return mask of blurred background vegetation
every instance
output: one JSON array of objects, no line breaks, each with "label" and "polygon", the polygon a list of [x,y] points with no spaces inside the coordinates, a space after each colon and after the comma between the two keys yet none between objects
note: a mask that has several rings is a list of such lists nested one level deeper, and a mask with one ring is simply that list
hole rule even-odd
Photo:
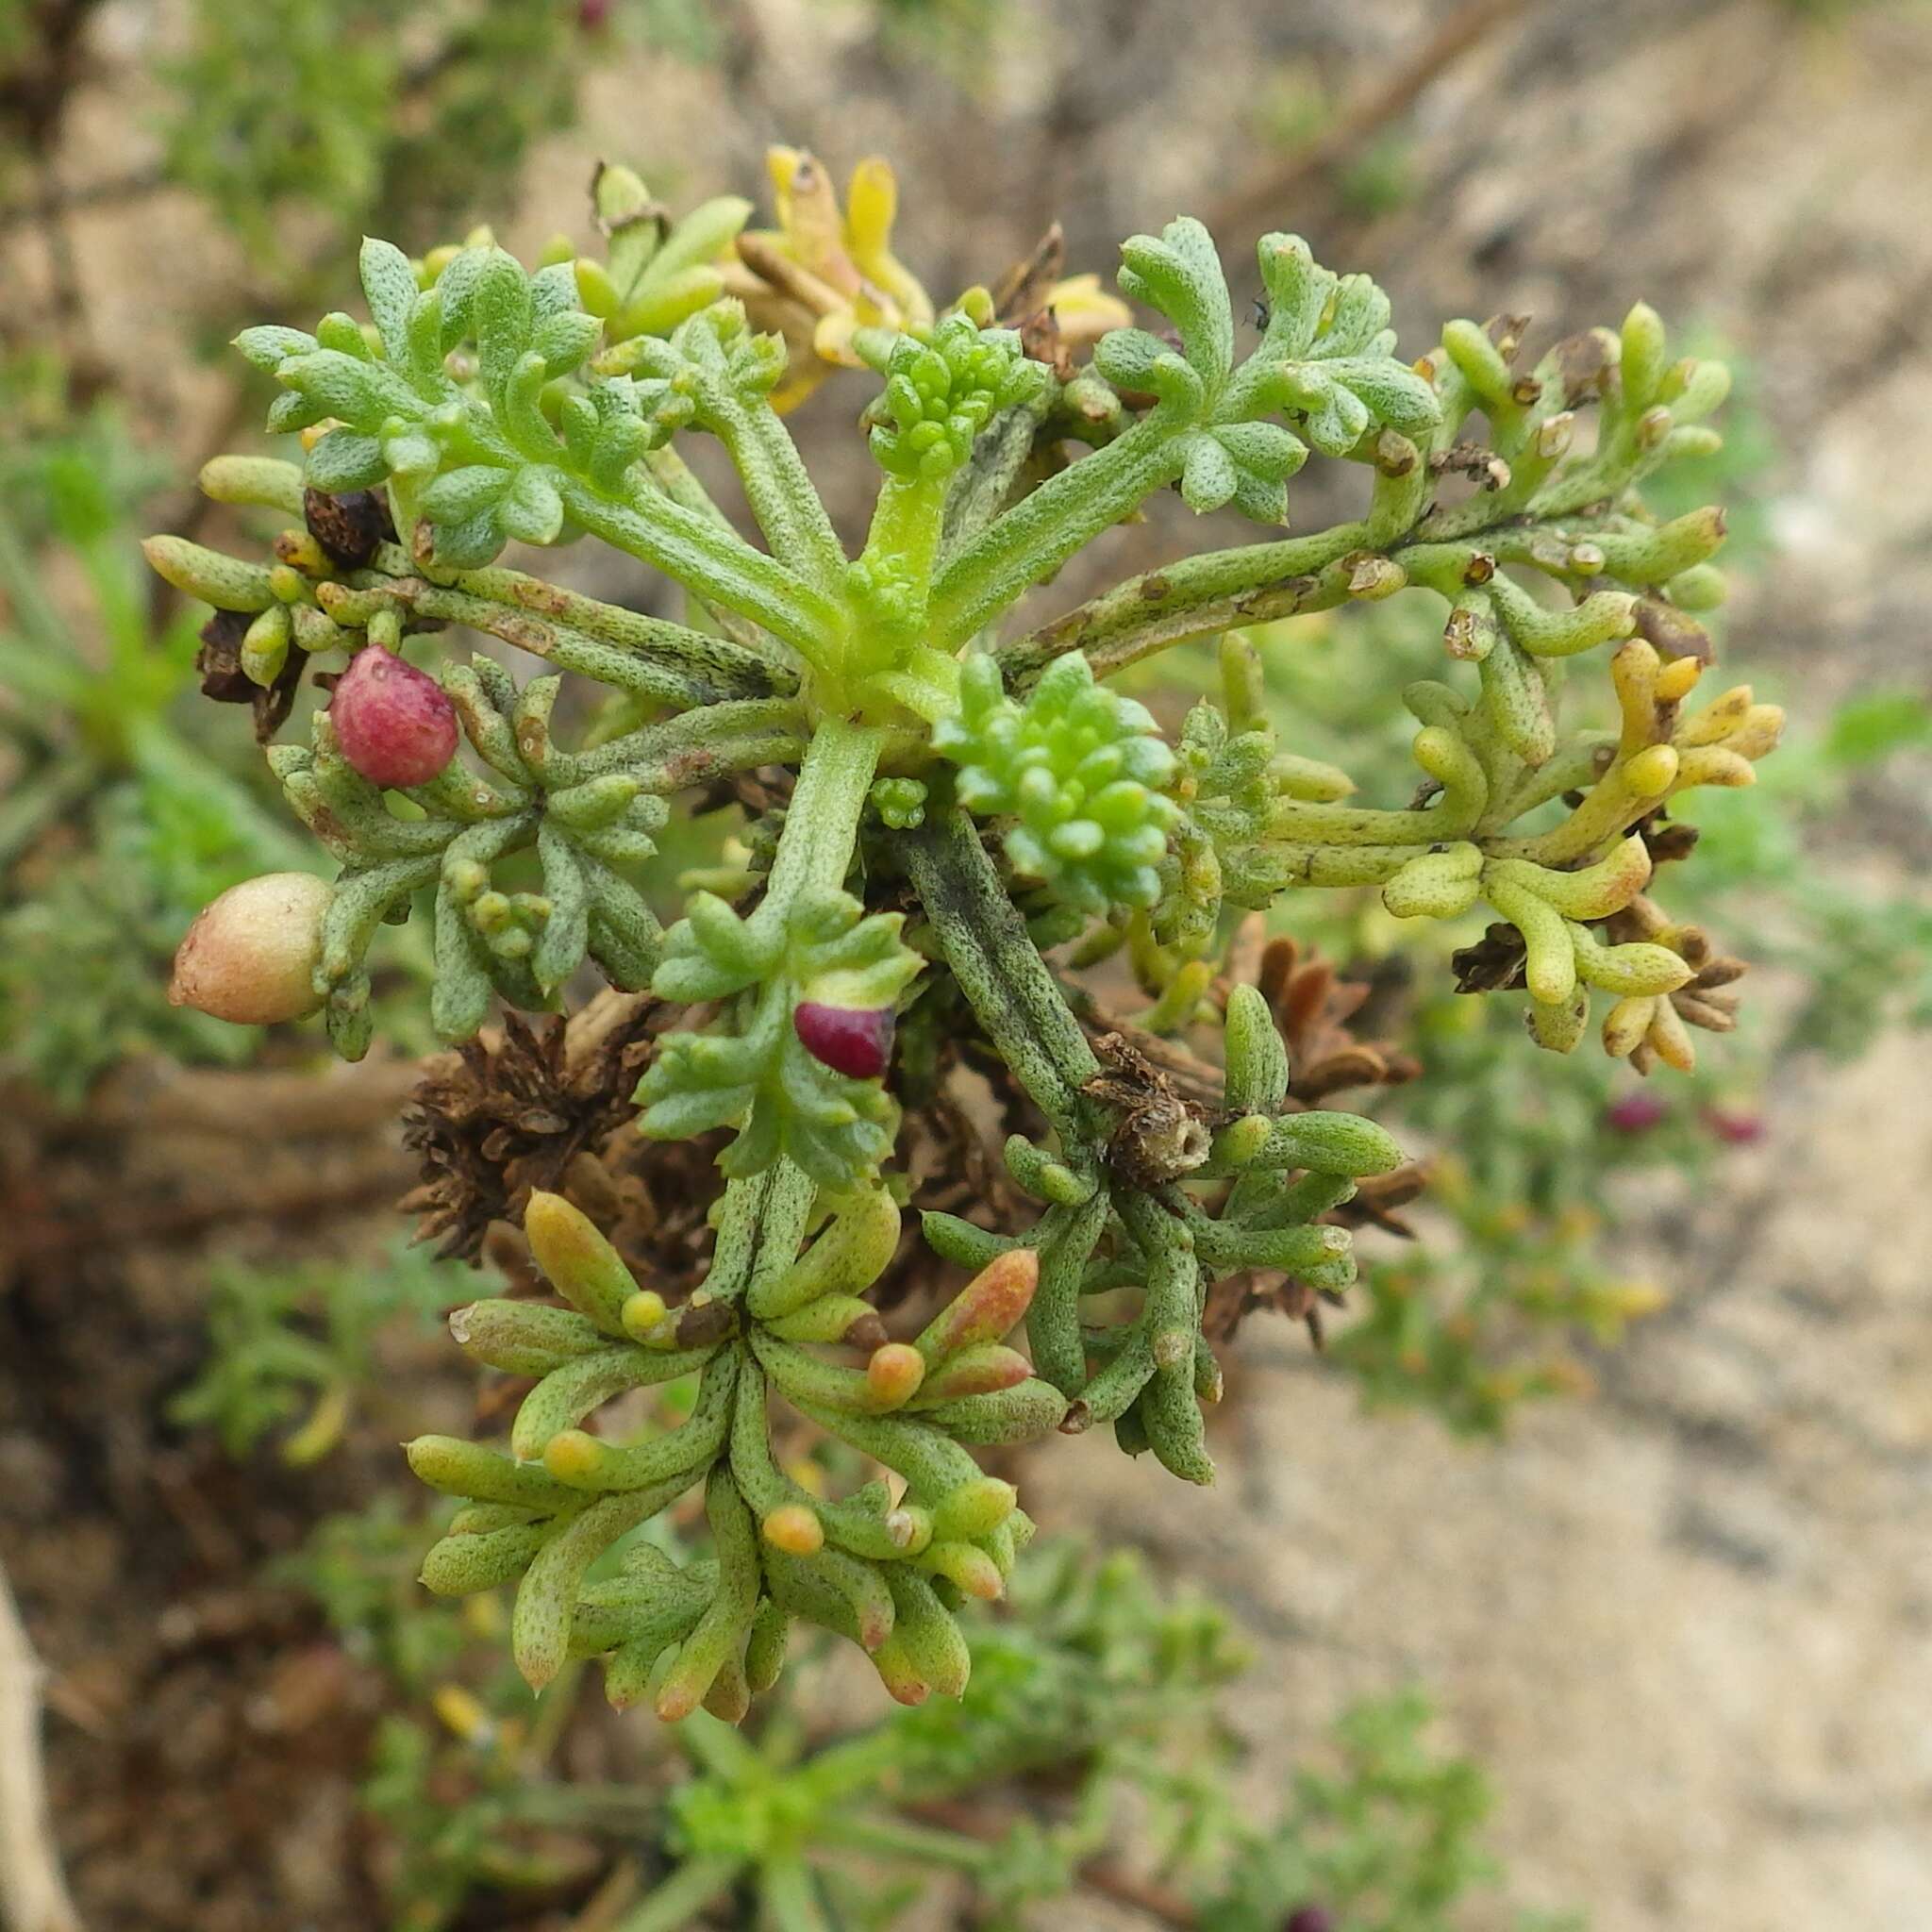
[{"label": "blurred background vegetation", "polygon": [[[1794,1624],[1832,1606],[1834,1552],[1887,1602],[1863,1640],[1886,1651],[1932,1608],[1932,1585],[1876,1524],[1932,1474],[1923,1304],[1887,1286],[1927,1239],[1921,1029],[1932,1017],[1928,501],[1912,455],[1932,428],[1932,242],[1897,218],[1932,193],[1932,19],[1912,5],[1359,4],[1029,7],[1017,0],[4,0],[0,17],[0,1552],[49,1663],[54,1799],[83,1918],[108,1926],[670,1927],[708,1907],[715,1924],[1164,1924],[1401,1932],[1518,1924],[1514,1904],[1586,1907],[1594,1925],[1770,1924],[1722,1850],[1774,1840],[1779,1807],[1836,1802],[1780,1921],[1918,1927],[1932,1916],[1923,1764],[1835,1737],[1846,1682],[1827,1669],[1794,1728],[1751,1726]],[[435,1345],[433,1314],[475,1292],[463,1269],[397,1246],[390,1205],[412,1175],[393,1125],[427,1040],[409,952],[392,952],[376,1057],[335,1070],[312,1030],[237,1031],[165,1005],[166,962],[195,908],[251,873],[325,861],[287,818],[241,710],[197,695],[195,613],[143,575],[135,540],[225,515],[185,487],[208,454],[255,445],[266,386],[223,347],[237,326],[341,305],[363,232],[422,251],[486,223],[524,256],[587,226],[591,162],[629,161],[675,208],[723,190],[760,195],[770,142],[809,142],[839,173],[876,150],[901,168],[901,250],[935,289],[993,279],[1058,219],[1074,267],[1108,270],[1117,239],[1186,208],[1210,222],[1237,270],[1264,225],[1307,232],[1321,259],[1374,273],[1418,353],[1445,314],[1534,309],[1553,333],[1616,317],[1639,294],[1740,371],[1723,450],[1679,488],[1732,508],[1723,658],[1796,720],[1755,794],[1698,793],[1694,916],[1756,964],[1743,1020],[1688,1079],[1536,1052],[1507,1005],[1435,992],[1465,931],[1400,928],[1373,902],[1287,906],[1284,926],[1362,992],[1355,1027],[1416,1058],[1377,1108],[1435,1172],[1313,1354],[1288,1324],[1247,1326],[1227,1402],[1224,1490],[1198,1513],[1055,1444],[1033,1479],[1050,1525],[1203,1578],[1233,1611],[1174,1598],[1135,1559],[1053,1542],[958,1712],[893,1720],[830,1665],[744,1745],[714,1726],[665,1740],[561,1686],[534,1709],[497,1665],[488,1605],[431,1606],[412,1582],[425,1528],[391,1445],[434,1408],[463,1427],[475,1394]],[[1264,654],[1283,742],[1406,790],[1404,685],[1438,660],[1439,626],[1408,600],[1275,626]],[[858,507],[859,389],[831,383],[797,421],[834,508]],[[1660,1677],[1638,1650],[1680,1616],[1740,1634],[1709,1719],[1650,1737],[1705,1688],[1692,1645]],[[1548,1580],[1565,1564],[1601,1581],[1634,1550],[1644,1583],[1624,1622]],[[1213,673],[1206,653],[1136,691],[1172,719]],[[1491,1761],[1514,1884],[1479,1851],[1488,1788],[1472,1757]],[[1139,566],[1179,549],[1178,506],[1123,539]],[[800,1840],[817,1875],[803,1906],[760,1875]],[[650,608],[654,585],[608,575],[585,586]],[[1814,1480],[1857,1471],[1839,1525]],[[1643,1465],[1645,1521],[1618,1515],[1632,1463]],[[693,825],[678,857],[701,864],[721,828]],[[1525,1412],[1596,1394],[1591,1422]],[[1702,1807],[1707,1835],[1659,1823]]]}]

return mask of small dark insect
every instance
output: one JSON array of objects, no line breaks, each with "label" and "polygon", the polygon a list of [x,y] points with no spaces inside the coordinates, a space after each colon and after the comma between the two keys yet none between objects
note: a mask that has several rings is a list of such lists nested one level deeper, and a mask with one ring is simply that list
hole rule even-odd
[{"label": "small dark insect", "polygon": [[1270,306],[1264,298],[1256,297],[1253,302],[1251,311],[1251,324],[1258,331],[1265,331],[1271,320],[1272,312]]}]

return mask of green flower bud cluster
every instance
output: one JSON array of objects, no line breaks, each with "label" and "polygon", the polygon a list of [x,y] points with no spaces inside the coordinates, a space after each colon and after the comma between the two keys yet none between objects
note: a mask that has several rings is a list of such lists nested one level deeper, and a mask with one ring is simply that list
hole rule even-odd
[{"label": "green flower bud cluster", "polygon": [[901,831],[917,829],[924,822],[928,792],[924,783],[917,779],[903,777],[890,777],[875,781],[871,793],[872,805],[887,827]]},{"label": "green flower bud cluster", "polygon": [[[907,1704],[964,1690],[971,1660],[954,1612],[968,1599],[998,1598],[1031,1528],[1009,1484],[983,1475],[961,1442],[1014,1442],[1056,1427],[1066,1406],[1002,1340],[1026,1308],[1036,1270],[1030,1254],[1007,1257],[968,1284],[911,1343],[887,1342],[874,1311],[858,1297],[894,1254],[899,1210],[881,1191],[824,1192],[784,1161],[725,1202],[708,1282],[678,1309],[640,1286],[592,1224],[556,1194],[533,1194],[525,1224],[535,1258],[568,1307],[490,1300],[455,1312],[451,1332],[476,1361],[538,1380],[513,1418],[507,1451],[449,1437],[418,1438],[408,1449],[418,1476],[465,1504],[425,1562],[424,1580],[438,1594],[466,1594],[519,1578],[510,1636],[519,1670],[540,1690],[574,1656],[603,1658],[608,1694],[621,1707],[646,1698],[669,1721],[704,1707],[734,1723],[780,1673],[794,1621],[815,1624],[861,1645],[892,1695]],[[767,1402],[774,1390],[829,1434],[905,1478],[901,1496],[876,1481],[838,1501],[804,1488],[779,1466],[771,1442]],[[634,1544],[619,1575],[591,1584],[590,1567],[614,1541],[702,1483],[713,1554],[681,1568],[649,1544]],[[612,1398],[698,1374],[697,1396],[682,1423],[631,1444],[579,1426]],[[844,1367],[808,1351],[841,1341],[866,1352],[863,1367]]]},{"label": "green flower bud cluster", "polygon": [[1114,906],[1151,906],[1159,894],[1158,866],[1179,810],[1160,791],[1174,774],[1174,758],[1144,707],[1098,686],[1085,658],[1071,655],[1058,660],[1022,705],[1005,695],[997,664],[985,655],[968,661],[961,675],[959,710],[934,726],[933,749],[960,766],[956,791],[960,802],[979,816],[1017,818],[1003,839],[1007,856],[1018,874],[1044,882],[1059,900],[1096,915]]},{"label": "green flower bud cluster", "polygon": [[863,346],[884,349],[874,364],[886,378],[886,391],[871,411],[870,448],[882,469],[894,477],[941,480],[965,465],[976,438],[997,413],[1033,400],[1047,386],[1047,370],[1024,356],[1015,331],[980,328],[968,315],[956,311],[926,330],[886,338],[884,345],[860,339]]},{"label": "green flower bud cluster", "polygon": [[719,1163],[726,1174],[740,1178],[764,1172],[782,1153],[824,1186],[850,1186],[874,1172],[891,1148],[897,1110],[880,1081],[848,1078],[813,1056],[799,1038],[793,1012],[802,1001],[856,1008],[889,1008],[924,964],[900,940],[902,914],[864,915],[859,901],[841,890],[803,891],[783,907],[770,900],[747,917],[708,892],[693,894],[685,918],[670,930],[653,986],[664,997],[682,1002],[734,1001],[733,1009],[714,1030],[668,1034],[638,1089],[643,1132],[659,1138],[684,1138],[727,1124],[740,1130]]}]

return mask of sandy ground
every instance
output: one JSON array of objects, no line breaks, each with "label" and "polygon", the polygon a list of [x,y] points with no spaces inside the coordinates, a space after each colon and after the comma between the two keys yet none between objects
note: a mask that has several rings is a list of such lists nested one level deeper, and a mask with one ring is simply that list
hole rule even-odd
[{"label": "sandy ground", "polygon": [[[1769,1140],[1738,1164],[1736,1195],[1687,1216],[1673,1234],[1684,1293],[1607,1365],[1600,1399],[1538,1411],[1499,1449],[1457,1445],[1425,1419],[1368,1418],[1293,1345],[1253,1334],[1214,1491],[1195,1497],[1158,1488],[1099,1445],[1077,1444],[1072,1479],[1056,1467],[1051,1518],[1141,1541],[1162,1565],[1221,1592],[1266,1644],[1265,1660],[1233,1707],[1262,1765],[1284,1765],[1341,1704],[1410,1676],[1433,1688],[1451,1736],[1490,1768],[1501,1791],[1496,1838],[1527,1900],[1587,1906],[1596,1932],[1816,1925],[1918,1932],[1932,1915],[1931,1564],[1925,1532],[1932,1510],[1932,1344],[1924,1304],[1932,1212],[1922,1193],[1901,1203],[1894,1176],[1932,1168],[1932,1110],[1877,1058],[1780,1115]],[[1885,1162],[1867,1158],[1874,1118],[1889,1131]]]}]

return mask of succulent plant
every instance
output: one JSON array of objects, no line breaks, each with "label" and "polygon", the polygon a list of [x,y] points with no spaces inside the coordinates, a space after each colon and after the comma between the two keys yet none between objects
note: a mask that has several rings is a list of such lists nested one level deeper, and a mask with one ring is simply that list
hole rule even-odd
[{"label": "succulent plant", "polygon": [[[1262,239],[1260,338],[1238,356],[1232,297],[1207,230],[1186,218],[1124,244],[1121,293],[1159,318],[1102,332],[1086,366],[1049,327],[1005,328],[982,291],[938,313],[890,251],[891,176],[862,168],[842,212],[816,164],[784,151],[778,230],[744,234],[738,271],[715,260],[745,211],[715,203],[690,242],[647,243],[633,176],[598,176],[610,257],[527,268],[489,242],[415,261],[375,241],[361,255],[368,317],[246,330],[238,345],[280,389],[269,427],[304,437],[303,465],[224,458],[204,473],[210,493],[294,518],[264,564],[163,539],[150,552],[164,575],[245,623],[250,675],[273,675],[278,649],[358,653],[306,746],[270,752],[291,803],[344,868],[325,905],[292,909],[275,974],[295,1006],[321,996],[342,1052],[369,1041],[367,947],[382,925],[433,904],[439,1030],[467,1040],[491,1005],[555,1006],[583,963],[662,1004],[636,1093],[646,1136],[725,1135],[707,1277],[680,1303],[633,1276],[581,1212],[540,1191],[526,1231],[561,1305],[485,1300],[452,1324],[476,1360],[534,1380],[502,1449],[440,1437],[410,1445],[417,1473],[465,1502],[425,1573],[447,1592],[519,1579],[512,1645],[532,1684],[597,1655],[615,1701],[737,1717],[777,1672],[795,1619],[851,1636],[903,1701],[961,1689],[971,1661],[956,1610],[1001,1591],[1028,1521],[969,1449],[1103,1425],[1187,1481],[1212,1480],[1204,1413],[1223,1386],[1206,1319],[1216,1284],[1260,1273],[1339,1297],[1357,1268],[1343,1208],[1404,1153],[1374,1122],[1301,1104],[1274,1008],[1226,959],[1232,920],[1305,889],[1368,889],[1398,918],[1497,917],[1457,967],[1470,990],[1522,991],[1539,1041],[1574,1049],[1603,991],[1605,1045],[1643,1064],[1689,1062],[1687,1025],[1722,1022],[1734,968],[1647,896],[1655,864],[1684,850],[1665,814],[1689,787],[1748,785],[1780,722],[1741,686],[1694,712],[1722,513],[1656,519],[1641,488],[1659,465],[1710,449],[1724,371],[1670,355],[1648,308],[1523,361],[1517,324],[1453,322],[1419,362],[1398,356],[1381,291],[1319,266],[1298,237]],[[1409,687],[1421,786],[1407,805],[1363,806],[1348,775],[1279,744],[1258,704],[1250,625],[1418,590],[1444,602],[1445,677]],[[1005,1163],[1030,1225],[924,1213],[924,1241],[966,1280],[918,1332],[894,1339],[869,1299],[902,1234],[893,1041],[903,1018],[908,1064],[966,1042],[1015,1090]],[[865,543],[849,556],[779,414],[821,378],[787,344],[884,378],[863,425],[882,475]],[[1005,625],[1022,598],[1171,486],[1196,512],[1235,511],[1265,534],[1151,570],[1030,628]],[[642,892],[673,800],[725,781],[752,805],[742,870],[696,883],[666,932]],[[690,622],[641,615],[502,565],[501,551],[586,535],[683,590]],[[1174,644],[1224,637],[1221,689],[1169,743],[1151,713],[1105,680]],[[804,1491],[774,1457],[769,1418],[778,1401],[901,1479],[834,1499]],[[701,1488],[712,1554],[679,1566],[640,1542],[618,1575],[591,1581],[591,1564],[627,1531]],[[1286,536],[1290,479],[1316,454],[1366,474],[1363,516]],[[402,676],[404,633],[451,624],[514,643],[550,668],[521,686],[489,655]],[[1100,1026],[1071,975],[1123,944],[1149,1000],[1134,1038]],[[612,1397],[696,1378],[675,1425],[631,1441],[583,1426]],[[741,478],[757,543],[717,508],[677,449],[694,432],[716,439]],[[551,717],[565,675],[616,692],[622,721],[563,743]],[[1606,656],[1618,728],[1564,730],[1559,697]],[[335,541],[354,492],[379,492],[396,536],[363,526],[352,562]],[[1147,1051],[1154,1035],[1200,1025],[1218,1062]],[[403,696],[409,758],[362,713]],[[533,851],[537,890],[495,869]]]}]

